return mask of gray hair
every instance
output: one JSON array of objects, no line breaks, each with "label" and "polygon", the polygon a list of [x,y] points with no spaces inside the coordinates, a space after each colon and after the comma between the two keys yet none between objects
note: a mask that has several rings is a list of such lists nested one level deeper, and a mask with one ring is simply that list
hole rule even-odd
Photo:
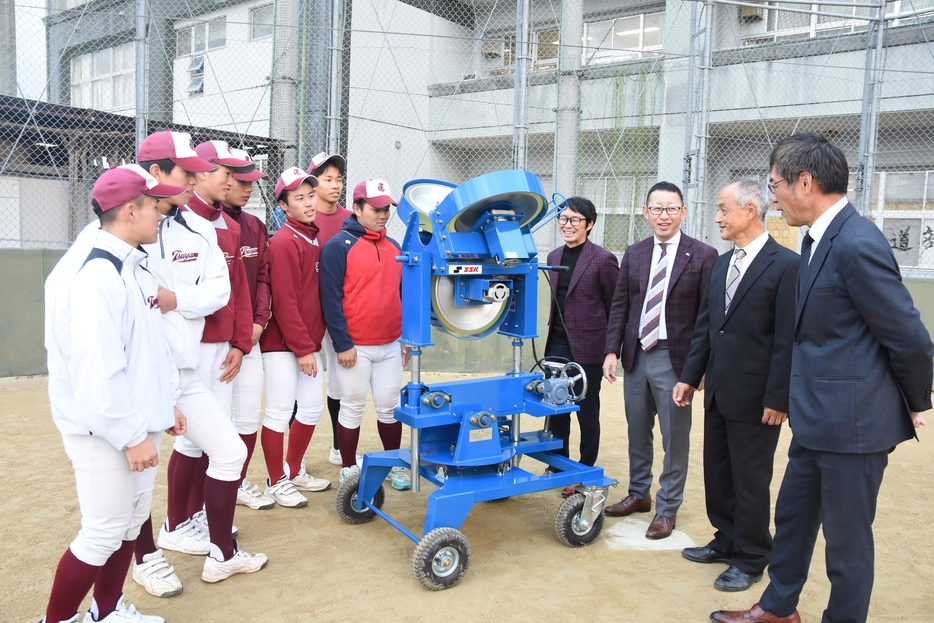
[{"label": "gray hair", "polygon": [[770,204],[766,190],[766,185],[758,180],[754,179],[745,178],[734,181],[737,186],[734,196],[734,200],[740,210],[750,203],[754,204],[758,215],[763,224],[765,224],[768,209]]}]

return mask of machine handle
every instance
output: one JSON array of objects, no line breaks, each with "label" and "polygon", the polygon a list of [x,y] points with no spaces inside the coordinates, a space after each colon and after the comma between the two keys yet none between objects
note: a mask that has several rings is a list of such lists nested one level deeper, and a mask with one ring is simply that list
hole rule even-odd
[{"label": "machine handle", "polygon": [[547,265],[538,265],[539,270],[548,270],[558,272],[564,272],[568,271],[569,267],[568,266],[558,265],[551,266]]}]

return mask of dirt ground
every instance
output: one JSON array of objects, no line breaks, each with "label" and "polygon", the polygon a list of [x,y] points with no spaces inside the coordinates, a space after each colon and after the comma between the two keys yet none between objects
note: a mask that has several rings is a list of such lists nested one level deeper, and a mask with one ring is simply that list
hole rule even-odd
[{"label": "dirt ground", "polygon": [[[681,546],[706,543],[712,533],[704,512],[701,460],[702,410],[696,403],[690,474],[675,536],[653,543],[642,537],[651,515],[607,520],[603,532],[589,548],[569,549],[556,538],[553,523],[561,498],[556,490],[516,497],[501,503],[476,505],[462,528],[472,550],[469,570],[457,586],[442,592],[427,591],[415,577],[411,561],[414,544],[379,518],[363,525],[345,525],[335,510],[337,468],[326,462],[331,427],[324,420],[307,453],[308,472],[335,480],[332,490],[311,495],[307,508],[254,511],[238,506],[236,521],[244,550],[266,552],[271,562],[262,572],[209,585],[199,579],[203,558],[168,552],[167,557],[186,586],[183,595],[167,599],[152,598],[128,578],[126,595],[143,613],[162,614],[170,623],[252,621],[378,621],[449,622],[706,621],[712,609],[747,607],[757,600],[768,579],[742,594],[716,592],[711,583],[725,566],[693,564],[680,557]],[[0,379],[0,622],[39,621],[44,611],[56,563],[77,531],[79,519],[72,471],[50,418],[45,377]],[[892,456],[881,491],[876,522],[876,580],[869,621],[934,622],[934,548],[927,527],[934,510],[934,465],[930,459],[931,431],[921,429],[920,442],[903,443]],[[624,496],[628,470],[621,386],[604,384],[601,466],[622,484],[611,492],[611,503]],[[819,622],[829,591],[820,541],[799,608],[803,622]],[[417,494],[387,490],[384,510],[420,535],[430,485]],[[785,429],[778,447],[772,503],[783,473],[790,433]],[[158,476],[153,514],[156,525],[165,518],[165,472]],[[373,414],[364,421],[361,449],[380,450]],[[263,482],[264,463],[258,447],[248,475],[253,482]],[[523,430],[540,426],[539,419],[523,416]],[[521,466],[535,472],[541,466],[526,457]],[[425,382],[453,377],[425,374]]]}]

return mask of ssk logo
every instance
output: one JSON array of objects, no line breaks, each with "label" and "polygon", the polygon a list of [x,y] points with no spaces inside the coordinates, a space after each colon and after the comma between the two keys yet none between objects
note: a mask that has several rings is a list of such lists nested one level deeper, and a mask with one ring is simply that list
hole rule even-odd
[{"label": "ssk logo", "polygon": [[149,306],[150,309],[158,309],[160,306],[157,297],[152,296],[148,296],[147,299]]},{"label": "ssk logo", "polygon": [[250,258],[254,258],[258,256],[258,248],[246,246],[241,246],[241,254],[244,259]]},{"label": "ssk logo", "polygon": [[450,274],[482,274],[482,267],[479,265],[459,265],[451,267]]},{"label": "ssk logo", "polygon": [[186,252],[179,250],[174,250],[172,253],[172,260],[176,262],[183,263],[192,262],[197,260],[199,256],[199,252]]}]

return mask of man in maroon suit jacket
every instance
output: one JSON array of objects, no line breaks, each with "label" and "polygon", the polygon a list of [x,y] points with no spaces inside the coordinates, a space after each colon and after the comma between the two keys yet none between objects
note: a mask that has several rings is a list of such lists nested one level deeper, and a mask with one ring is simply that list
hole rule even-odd
[{"label": "man in maroon suit jacket", "polygon": [[690,347],[699,306],[717,253],[713,248],[682,233],[679,228],[687,212],[680,189],[669,182],[659,182],[650,189],[643,213],[654,233],[652,237],[630,246],[623,256],[608,325],[603,373],[610,382],[615,382],[619,353],[625,370],[624,398],[628,426],[630,479],[628,494],[622,501],[604,509],[608,516],[622,516],[651,510],[651,497],[654,421],[657,414],[662,435],[665,458],[656,499],[656,514],[646,533],[647,538],[658,539],[668,537],[675,526],[677,512],[682,502],[688,466],[691,420],[691,407],[677,407],[672,399],[672,391],[680,376]]},{"label": "man in maroon suit jacket", "polygon": [[[567,200],[558,220],[558,230],[566,244],[548,253],[548,265],[566,265],[568,271],[550,273],[553,295],[545,355],[562,357],[582,365],[588,384],[588,390],[584,399],[578,403],[580,408],[577,414],[580,430],[580,463],[592,466],[596,464],[599,449],[600,431],[600,390],[608,316],[618,276],[618,261],[615,255],[590,241],[588,237],[597,217],[596,209],[591,201],[580,197],[572,197]],[[568,457],[571,414],[559,414],[550,418],[549,430],[565,444],[558,454]],[[562,493],[566,498],[575,493],[575,487],[569,484]]]}]

